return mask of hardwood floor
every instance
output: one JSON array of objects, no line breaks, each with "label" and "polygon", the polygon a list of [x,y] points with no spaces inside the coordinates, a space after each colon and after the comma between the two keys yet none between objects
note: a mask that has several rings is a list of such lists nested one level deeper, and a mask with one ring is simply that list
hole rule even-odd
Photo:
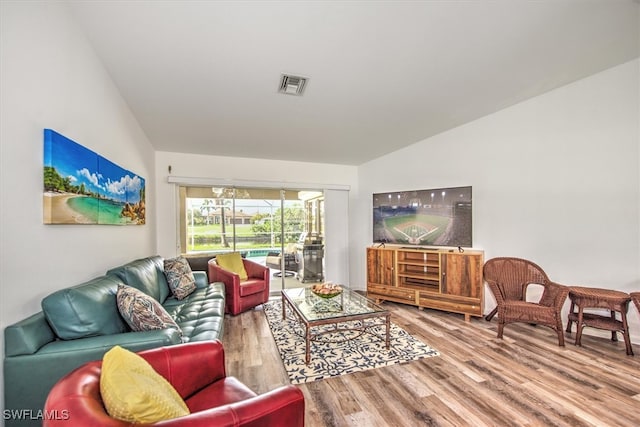
[{"label": "hardwood floor", "polygon": [[[306,426],[594,426],[640,426],[640,346],[633,345],[636,356],[626,356],[623,340],[616,342],[583,334],[582,347],[573,346],[575,333],[567,335],[566,348],[557,347],[557,337],[551,329],[523,324],[506,325],[503,341],[496,338],[497,318],[490,322],[477,318],[465,323],[463,316],[391,303],[385,303],[392,313],[392,321],[441,352],[441,356],[300,385],[306,400]],[[261,307],[237,316],[226,316],[224,342],[228,375],[235,376],[259,394],[289,382]]]}]

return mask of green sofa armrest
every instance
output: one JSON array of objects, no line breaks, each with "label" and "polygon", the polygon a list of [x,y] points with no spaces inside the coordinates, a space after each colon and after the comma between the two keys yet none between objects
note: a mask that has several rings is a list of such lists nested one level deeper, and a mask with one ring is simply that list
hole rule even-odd
[{"label": "green sofa armrest", "polygon": [[[76,368],[89,361],[100,360],[107,351],[115,345],[119,345],[132,351],[137,351],[180,343],[181,339],[176,329],[166,329],[142,332],[132,332],[70,340],[56,340],[45,345],[34,354],[14,356],[5,356],[4,361],[4,384],[5,410],[31,410],[34,415],[42,410],[49,391],[58,380]],[[36,420],[14,420],[6,420],[6,426],[40,425]]]},{"label": "green sofa armrest", "polygon": [[31,316],[5,328],[4,332],[5,344],[5,356],[11,356],[26,355],[36,353],[40,348],[56,339],[55,335],[46,320],[43,312],[39,312]]}]

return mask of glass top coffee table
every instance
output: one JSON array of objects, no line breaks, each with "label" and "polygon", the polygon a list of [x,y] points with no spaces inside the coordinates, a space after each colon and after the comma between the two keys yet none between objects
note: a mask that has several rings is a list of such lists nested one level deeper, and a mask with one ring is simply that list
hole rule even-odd
[{"label": "glass top coffee table", "polygon": [[[282,290],[283,319],[286,319],[288,307],[305,327],[305,363],[310,364],[310,343],[320,335],[338,330],[356,330],[378,336],[370,330],[374,325],[385,325],[385,333],[384,340],[386,348],[389,349],[390,341],[389,337],[390,331],[390,313],[379,305],[346,287],[343,287],[343,291],[340,295],[326,299],[315,295],[310,288],[296,288]],[[334,329],[328,330],[313,329],[323,325],[334,325]],[[364,322],[368,319],[373,319],[372,321]]]}]

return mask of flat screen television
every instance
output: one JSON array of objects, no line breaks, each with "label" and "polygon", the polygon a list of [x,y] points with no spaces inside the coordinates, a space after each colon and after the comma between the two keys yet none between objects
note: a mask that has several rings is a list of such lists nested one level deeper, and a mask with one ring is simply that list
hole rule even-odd
[{"label": "flat screen television", "polygon": [[377,243],[384,243],[415,246],[431,246],[472,247],[472,186],[459,187],[378,193],[373,193],[373,240]]}]

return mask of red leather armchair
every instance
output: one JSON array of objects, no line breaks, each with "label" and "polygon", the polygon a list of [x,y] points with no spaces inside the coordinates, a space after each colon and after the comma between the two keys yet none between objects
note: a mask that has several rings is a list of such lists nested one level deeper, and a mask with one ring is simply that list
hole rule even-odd
[{"label": "red leather armchair", "polygon": [[269,297],[270,276],[268,268],[255,262],[243,258],[242,261],[248,276],[247,280],[241,281],[239,275],[223,268],[218,265],[214,258],[208,262],[208,272],[210,282],[224,282],[226,290],[226,299],[225,312],[236,315],[268,301]]},{"label": "red leather armchair", "polygon": [[[153,366],[156,371],[166,378],[183,398],[190,410],[190,415],[161,422],[161,426],[304,426],[304,398],[302,392],[293,385],[283,386],[261,395],[257,395],[234,377],[226,377],[223,345],[218,341],[203,341],[158,348],[137,353]],[[130,426],[130,423],[111,418],[104,408],[100,394],[101,360],[83,365],[59,380],[50,392],[45,404],[45,413],[60,415],[55,417],[46,417],[42,424],[46,427],[65,426],[106,426],[115,427]]]}]

